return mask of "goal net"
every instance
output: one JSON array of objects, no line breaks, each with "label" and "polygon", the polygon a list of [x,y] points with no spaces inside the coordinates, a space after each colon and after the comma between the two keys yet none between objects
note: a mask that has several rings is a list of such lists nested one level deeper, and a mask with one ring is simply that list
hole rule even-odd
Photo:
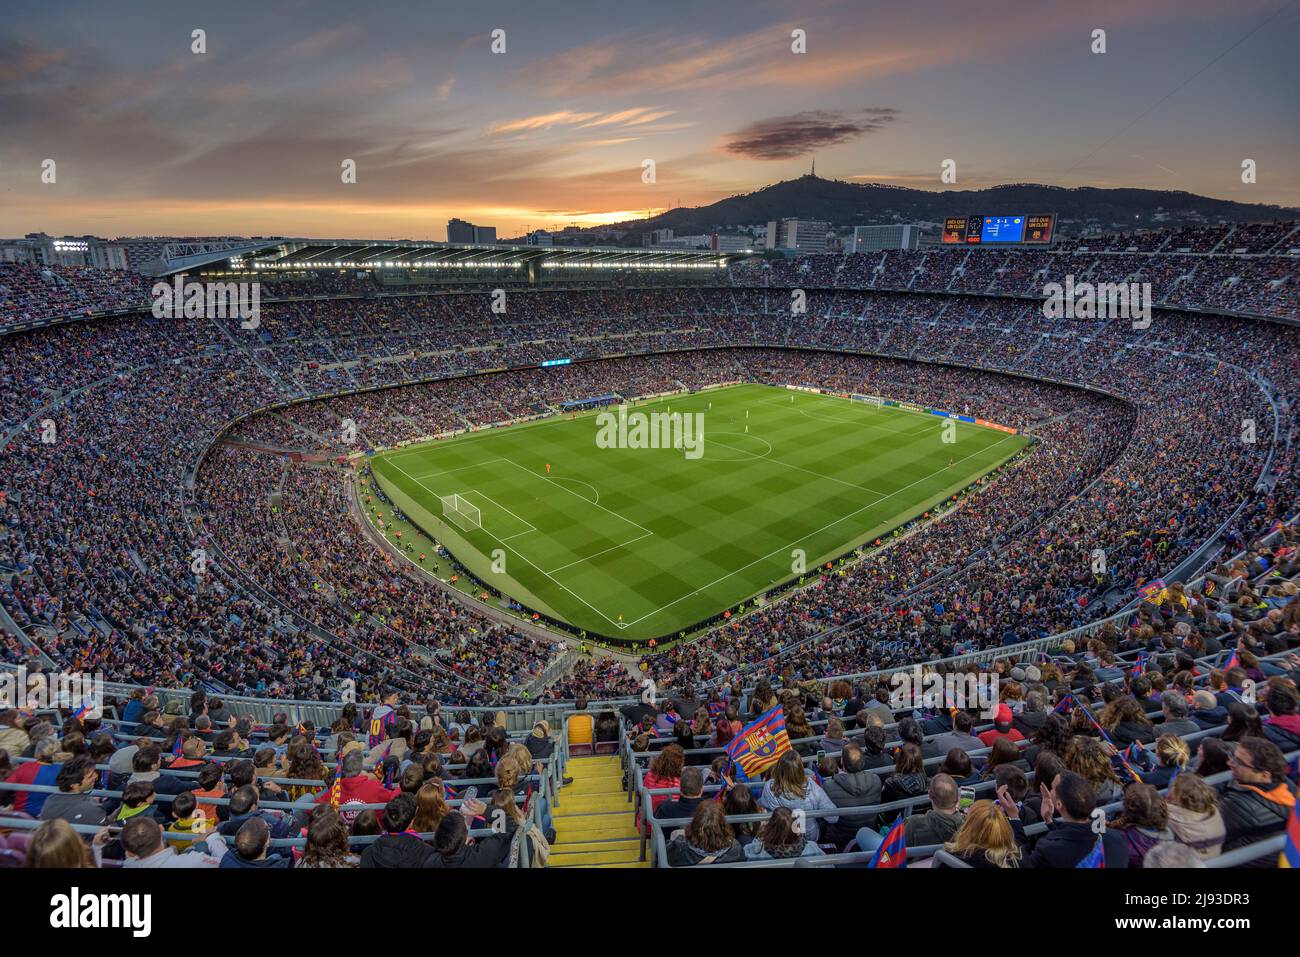
[{"label": "goal net", "polygon": [[481,517],[480,510],[468,502],[465,498],[458,494],[441,497],[443,516],[463,530],[481,529]]}]

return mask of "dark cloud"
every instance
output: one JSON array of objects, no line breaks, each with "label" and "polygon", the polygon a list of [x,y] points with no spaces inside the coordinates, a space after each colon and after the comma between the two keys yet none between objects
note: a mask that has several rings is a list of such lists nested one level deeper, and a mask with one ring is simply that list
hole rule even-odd
[{"label": "dark cloud", "polygon": [[780,160],[796,158],[816,150],[846,142],[882,128],[896,119],[900,112],[891,108],[872,107],[854,112],[834,111],[810,111],[758,121],[728,136],[723,144],[723,150],[736,155],[761,160]]}]

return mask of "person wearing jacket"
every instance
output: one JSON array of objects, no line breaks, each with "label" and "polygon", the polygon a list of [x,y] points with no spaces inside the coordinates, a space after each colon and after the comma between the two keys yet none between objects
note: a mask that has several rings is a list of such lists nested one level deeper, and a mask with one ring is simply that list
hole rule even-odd
[{"label": "person wearing jacket", "polygon": [[[506,861],[517,825],[510,817],[506,818],[506,830],[502,833],[496,833],[477,839],[471,838],[465,813],[446,815],[440,823],[433,840],[433,854],[423,866],[430,868],[488,868],[499,867]],[[482,808],[482,802],[473,802],[477,807]]]},{"label": "person wearing jacket", "polygon": [[1161,696],[1162,722],[1155,725],[1154,730],[1157,737],[1168,734],[1180,737],[1201,731],[1201,726],[1191,719],[1187,700],[1176,691],[1166,691]]},{"label": "person wearing jacket", "polygon": [[[959,809],[959,789],[955,780],[948,774],[938,773],[929,781],[928,792],[931,802],[931,809],[923,814],[912,814],[906,818],[905,827],[907,846],[914,847],[941,844],[951,840],[964,821]],[[864,850],[869,850],[860,843],[859,847]]]},{"label": "person wearing jacket", "polygon": [[1270,682],[1266,698],[1266,703],[1269,713],[1262,725],[1264,736],[1278,747],[1284,754],[1300,748],[1300,716],[1296,692],[1279,681]]},{"label": "person wearing jacket", "polygon": [[1207,690],[1202,689],[1194,693],[1191,703],[1190,719],[1197,725],[1197,730],[1206,730],[1226,724],[1228,717],[1227,708],[1219,704],[1214,694]]},{"label": "person wearing jacket", "polygon": [[40,818],[44,820],[59,818],[75,825],[98,825],[106,820],[105,810],[99,800],[86,794],[96,786],[98,776],[92,757],[83,753],[62,764],[57,777],[58,794],[49,795],[42,808]]},{"label": "person wearing jacket", "polygon": [[738,862],[745,859],[745,853],[727,822],[724,808],[717,801],[706,801],[698,806],[690,822],[684,830],[674,833],[667,844],[667,859],[669,866],[676,867]]},{"label": "person wearing jacket", "polygon": [[219,867],[223,869],[280,869],[292,867],[292,855],[270,848],[271,830],[266,820],[260,817],[251,817],[244,821],[236,834],[233,847],[221,859]]},{"label": "person wearing jacket", "polygon": [[[865,768],[865,759],[861,749],[855,744],[848,744],[842,749],[839,760],[841,771],[824,779],[822,787],[826,795],[838,809],[870,807],[881,803],[882,786],[878,776]],[[843,848],[861,828],[876,829],[878,822],[875,814],[841,814],[835,823],[822,823],[821,841]]]},{"label": "person wearing jacket", "polygon": [[972,734],[974,723],[970,714],[960,710],[955,716],[953,729],[941,734],[923,744],[923,757],[934,757],[945,756],[952,748],[959,748],[968,752],[980,750],[987,746],[981,739]]},{"label": "person wearing jacket", "polygon": [[[1091,815],[1097,801],[1092,785],[1081,775],[1067,771],[1056,776],[1050,790],[1046,783],[1041,785],[1040,814],[1049,827],[1020,865],[1026,868],[1075,868],[1094,848],[1098,836],[1092,832]],[[1128,845],[1121,834],[1109,829],[1102,834],[1102,845],[1106,869],[1128,868],[1130,858]],[[998,802],[1010,821],[1018,844],[1023,848],[1028,844],[1019,810],[1005,788],[998,788]],[[1058,810],[1062,819],[1058,822],[1054,820]]]},{"label": "person wearing jacket", "polygon": [[271,811],[261,811],[258,806],[259,792],[255,785],[246,785],[232,793],[229,805],[230,817],[218,826],[218,832],[226,837],[237,837],[244,824],[251,819],[261,819],[267,824],[271,838],[280,839],[296,836],[301,829],[290,816]]},{"label": "person wearing jacket", "polygon": [[[945,850],[972,868],[1013,868],[1018,866],[1023,851],[1015,838],[1015,833],[1006,815],[996,802],[986,799],[975,801],[965,813],[962,825],[944,846]],[[932,867],[940,868],[948,866],[936,858]]]},{"label": "person wearing jacket", "polygon": [[410,830],[417,808],[417,801],[413,795],[402,793],[392,798],[384,808],[381,818],[384,833],[379,838],[364,849],[359,862],[362,868],[417,868],[429,866],[435,853],[432,847]]},{"label": "person wearing jacket", "polygon": [[1151,785],[1158,790],[1168,787],[1175,777],[1185,770],[1190,759],[1190,751],[1186,742],[1172,734],[1163,734],[1157,739],[1154,751],[1158,764],[1151,771],[1139,772],[1142,783]]},{"label": "person wearing jacket", "polygon": [[744,856],[746,860],[790,859],[799,857],[820,856],[824,853],[819,846],[811,841],[796,827],[793,813],[785,806],[776,809],[760,829],[754,841],[744,847]]},{"label": "person wearing jacket", "polygon": [[1220,809],[1224,820],[1226,833],[1223,849],[1227,851],[1247,845],[1282,831],[1296,803],[1296,789],[1286,778],[1286,765],[1282,753],[1275,744],[1263,738],[1247,736],[1240,740],[1228,760],[1233,779],[1220,796]]},{"label": "person wearing jacket", "polygon": [[679,796],[660,805],[655,814],[656,818],[666,821],[671,820],[689,820],[693,817],[696,807],[705,800],[703,793],[704,781],[702,768],[696,767],[686,767],[681,772]]},{"label": "person wearing jacket", "polygon": [[1178,774],[1170,787],[1166,802],[1170,828],[1176,840],[1192,849],[1203,862],[1220,855],[1225,834],[1225,825],[1218,807],[1218,797],[1214,789],[1195,773]]},{"label": "person wearing jacket", "polygon": [[1149,784],[1135,783],[1127,788],[1124,795],[1123,809],[1120,816],[1109,826],[1123,835],[1129,850],[1129,867],[1140,868],[1146,855],[1156,844],[1174,840],[1174,834],[1169,827],[1169,816],[1164,802],[1155,788]]},{"label": "person wearing jacket", "polygon": [[[784,752],[773,769],[771,779],[766,782],[758,801],[759,806],[767,810],[775,810],[778,806],[809,811],[835,810],[836,806],[818,783],[807,775],[799,755],[792,750]],[[816,843],[820,834],[819,820],[815,818],[806,818],[806,833],[809,840]],[[826,822],[832,824],[837,821],[838,817],[827,817]]]},{"label": "person wearing jacket", "polygon": [[219,867],[221,861],[229,852],[223,837],[213,832],[203,841],[194,842],[191,850],[181,853],[163,842],[163,829],[156,819],[144,815],[133,818],[124,825],[120,837],[126,856],[123,867],[133,869],[198,869]]},{"label": "person wearing jacket", "polygon": [[881,799],[883,804],[925,794],[928,786],[928,780],[924,771],[924,761],[920,747],[913,744],[904,744],[899,748],[895,763],[894,772],[884,779]]},{"label": "person wearing jacket", "polygon": [[[384,787],[372,774],[365,773],[363,756],[361,750],[352,750],[345,755],[342,764],[342,777],[338,802],[340,815],[346,824],[350,825],[360,810],[348,810],[346,806],[350,804],[386,804],[399,792]],[[313,804],[320,805],[330,802],[331,788],[327,787],[314,799]]]}]

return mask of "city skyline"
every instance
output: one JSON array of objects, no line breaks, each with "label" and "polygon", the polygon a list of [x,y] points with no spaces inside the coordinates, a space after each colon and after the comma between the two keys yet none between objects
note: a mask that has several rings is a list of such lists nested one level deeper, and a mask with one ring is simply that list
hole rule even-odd
[{"label": "city skyline", "polygon": [[[587,226],[638,218],[679,205],[698,206],[806,173],[814,157],[825,178],[960,191],[1008,183],[1173,189],[1242,202],[1300,206],[1300,134],[1290,53],[1300,32],[1300,4],[1246,0],[1230,10],[1209,2],[1094,3],[1082,12],[1067,4],[920,5],[828,3],[660,4],[646,11],[569,3],[565,17],[510,3],[486,13],[444,5],[391,4],[359,16],[343,3],[228,4],[215,11],[136,2],[125,15],[101,4],[14,5],[0,32],[0,234],[199,235],[236,234],[443,238],[452,216],[495,227],[501,238],[570,223]],[[1257,183],[1242,182],[1244,159],[1257,163]],[[956,183],[939,179],[946,159],[956,163]],[[355,161],[356,183],[342,182],[343,161]],[[44,160],[55,160],[55,183],[41,181]],[[1095,30],[1105,30],[1106,52],[1095,53]],[[203,30],[204,52],[192,52],[194,30]],[[643,181],[645,159],[654,160],[654,182]]]}]

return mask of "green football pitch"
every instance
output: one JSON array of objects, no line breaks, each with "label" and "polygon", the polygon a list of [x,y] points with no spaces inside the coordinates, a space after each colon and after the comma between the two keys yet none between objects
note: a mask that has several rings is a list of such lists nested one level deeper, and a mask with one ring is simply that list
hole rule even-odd
[{"label": "green football pitch", "polygon": [[[703,413],[703,453],[693,457],[680,448],[611,448],[598,445],[598,412],[565,415],[385,452],[372,458],[373,472],[391,499],[419,526],[443,544],[467,569],[524,605],[589,632],[631,641],[673,635],[713,616],[894,529],[941,502],[1023,449],[1028,438],[921,413],[763,385],[740,385],[633,404],[629,413]],[[446,500],[457,494],[462,504],[448,517]]]}]

